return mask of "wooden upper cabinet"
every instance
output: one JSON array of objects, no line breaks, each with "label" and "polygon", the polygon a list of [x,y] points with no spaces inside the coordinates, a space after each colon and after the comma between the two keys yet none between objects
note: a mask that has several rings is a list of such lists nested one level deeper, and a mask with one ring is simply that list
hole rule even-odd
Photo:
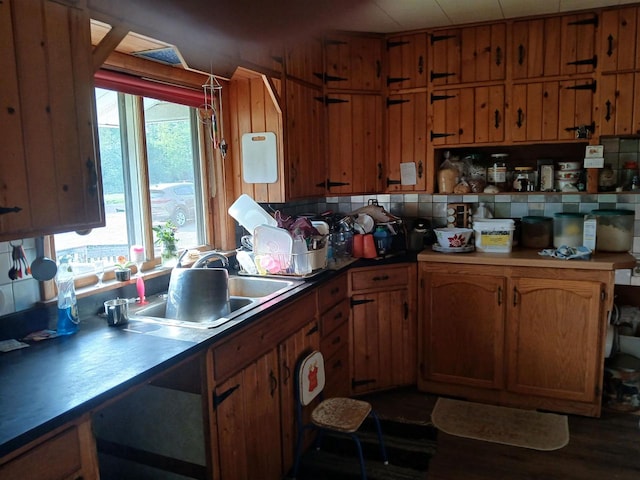
[{"label": "wooden upper cabinet", "polygon": [[512,41],[510,52],[513,79],[517,79],[592,73],[598,65],[598,58],[595,49],[595,30],[599,19],[596,13],[586,13],[585,14],[561,16],[514,22],[512,28]]},{"label": "wooden upper cabinet", "polygon": [[287,200],[293,199],[326,195],[325,185],[327,180],[327,173],[325,161],[324,124],[324,98],[321,90],[300,82],[288,79],[285,82],[286,108],[286,116],[285,149],[286,153],[285,172],[287,183]]},{"label": "wooden upper cabinet", "polygon": [[328,174],[326,186],[329,194],[349,194],[374,192],[379,191],[378,168],[382,161],[382,119],[383,111],[381,95],[368,94],[339,94],[329,93],[325,96],[327,124],[327,162]]},{"label": "wooden upper cabinet", "polygon": [[445,30],[433,32],[430,36],[431,60],[430,80],[434,86],[440,85],[505,80],[505,64],[506,24],[500,23],[487,25]]},{"label": "wooden upper cabinet", "polygon": [[640,51],[637,47],[638,7],[629,7],[602,11],[601,17],[599,63],[603,72],[614,72],[635,69],[640,63],[638,57]]},{"label": "wooden upper cabinet", "polygon": [[367,91],[379,91],[382,85],[382,38],[378,36],[372,37],[334,33],[326,36],[324,40],[326,65],[324,79],[325,85],[330,89],[362,90]]},{"label": "wooden upper cabinet", "polygon": [[90,228],[105,225],[100,168],[95,142],[97,138],[89,17],[87,10],[68,7],[57,2],[41,0],[37,1],[5,1],[0,3],[0,95],[2,106],[0,118],[0,207],[19,207],[21,211],[0,216],[0,240]]},{"label": "wooden upper cabinet", "polygon": [[434,146],[500,142],[504,140],[505,108],[504,85],[494,85],[495,86],[461,88],[457,89],[435,90],[430,93],[429,137]]},{"label": "wooden upper cabinet", "polygon": [[[385,171],[379,170],[381,179],[384,183],[381,187],[389,192],[411,191],[424,191],[427,187],[426,180],[428,131],[427,130],[427,93],[423,92],[390,95],[387,100],[387,150]],[[416,171],[416,185],[402,185],[400,168],[403,163],[413,163]]]},{"label": "wooden upper cabinet", "polygon": [[287,45],[285,51],[285,72],[287,76],[318,85],[322,85],[323,73],[323,47],[321,38],[312,38],[305,41],[296,42],[292,42]]},{"label": "wooden upper cabinet", "polygon": [[596,85],[595,81],[590,79],[560,81],[534,82],[513,85],[509,119],[509,129],[511,140],[516,142],[550,140],[575,140],[578,135],[578,129],[583,126],[589,134],[593,134],[595,127],[592,115]]},{"label": "wooden upper cabinet", "polygon": [[627,135],[640,133],[640,73],[625,73],[616,75],[602,75],[599,84],[599,100],[597,106],[599,135]]},{"label": "wooden upper cabinet", "polygon": [[395,36],[386,40],[387,62],[387,74],[385,82],[389,89],[398,89],[426,87],[428,82],[427,48],[428,36],[425,32],[416,34]]}]

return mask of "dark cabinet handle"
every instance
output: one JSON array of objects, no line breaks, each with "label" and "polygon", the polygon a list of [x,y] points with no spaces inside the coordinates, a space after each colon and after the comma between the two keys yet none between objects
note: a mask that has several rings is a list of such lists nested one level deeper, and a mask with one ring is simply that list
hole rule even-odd
[{"label": "dark cabinet handle", "polygon": [[339,293],[340,289],[339,287],[334,287],[330,290],[330,294],[332,295],[336,295],[335,294]]},{"label": "dark cabinet handle", "polygon": [[381,180],[382,178],[382,163],[378,163],[377,165],[378,169],[378,180]]},{"label": "dark cabinet handle", "polygon": [[378,60],[376,60],[376,78],[380,78],[381,76],[381,62]]},{"label": "dark cabinet handle", "polygon": [[404,319],[407,320],[409,315],[409,307],[408,302],[405,301],[403,304],[404,312]]},{"label": "dark cabinet handle", "polygon": [[498,306],[501,306],[502,304],[502,287],[500,286],[498,287],[497,296]]},{"label": "dark cabinet handle", "polygon": [[15,206],[13,207],[0,207],[0,215],[10,213],[16,213],[21,211],[22,209],[21,207]]},{"label": "dark cabinet handle", "polygon": [[605,104],[606,106],[606,112],[605,119],[607,122],[610,121],[611,117],[611,103],[608,99]]},{"label": "dark cabinet handle", "polygon": [[517,111],[517,119],[516,124],[518,128],[521,128],[523,124],[523,112],[521,108],[520,107]]},{"label": "dark cabinet handle", "polygon": [[216,395],[214,390],[213,397],[213,402],[214,410],[218,406],[236,390],[241,386],[237,383],[236,385],[230,388],[224,392],[219,395]]},{"label": "dark cabinet handle", "polygon": [[518,47],[518,64],[522,66],[524,62],[525,48],[521,43]]},{"label": "dark cabinet handle", "polygon": [[418,178],[422,178],[423,174],[423,170],[424,170],[422,161],[419,161],[418,164]]},{"label": "dark cabinet handle", "polygon": [[613,36],[610,34],[607,38],[608,44],[608,48],[607,53],[606,51],[607,56],[611,57],[613,53]]},{"label": "dark cabinet handle", "polygon": [[335,345],[340,343],[341,342],[341,338],[342,337],[338,336],[336,337],[332,340],[332,344]]},{"label": "dark cabinet handle", "polygon": [[500,126],[500,114],[499,110],[496,109],[494,114],[495,118],[495,127],[497,130]]},{"label": "dark cabinet handle", "polygon": [[338,312],[335,316],[334,314],[334,320],[338,320],[338,319],[342,318],[342,312]]},{"label": "dark cabinet handle", "polygon": [[424,72],[424,59],[422,55],[420,55],[418,59],[418,72],[419,74],[423,74]]},{"label": "dark cabinet handle", "polygon": [[284,374],[283,383],[284,385],[288,385],[288,381],[291,375],[291,371],[289,366],[285,363],[283,363]]},{"label": "dark cabinet handle", "polygon": [[269,377],[271,385],[270,394],[272,398],[273,398],[277,389],[278,383],[277,379],[273,371],[274,370],[270,370],[269,375]]},{"label": "dark cabinet handle", "polygon": [[513,290],[513,305],[514,307],[518,305],[518,292],[516,287],[514,287]]},{"label": "dark cabinet handle", "polygon": [[314,324],[309,330],[308,332],[307,330],[306,336],[310,336],[315,333],[319,331],[318,325],[316,324]]},{"label": "dark cabinet handle", "polygon": [[384,275],[378,276],[373,277],[372,280],[375,281],[384,281],[389,279],[389,276],[385,274]]},{"label": "dark cabinet handle", "polygon": [[496,47],[496,51],[495,62],[497,66],[500,66],[502,62],[502,50],[500,46]]}]

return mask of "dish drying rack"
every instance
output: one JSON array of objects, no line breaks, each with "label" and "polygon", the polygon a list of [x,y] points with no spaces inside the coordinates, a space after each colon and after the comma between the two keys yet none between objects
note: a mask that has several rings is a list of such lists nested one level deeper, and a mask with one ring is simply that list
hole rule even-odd
[{"label": "dish drying rack", "polygon": [[[307,246],[312,248],[305,253],[283,252],[265,252],[255,251],[248,254],[249,258],[255,268],[247,268],[240,262],[241,269],[238,274],[243,275],[278,277],[286,276],[300,278],[308,278],[317,275],[325,270],[328,262],[328,244],[329,228],[326,222],[318,222],[314,221],[312,224],[322,236],[322,240]],[[295,273],[300,265],[308,265],[310,271],[307,273]]]}]

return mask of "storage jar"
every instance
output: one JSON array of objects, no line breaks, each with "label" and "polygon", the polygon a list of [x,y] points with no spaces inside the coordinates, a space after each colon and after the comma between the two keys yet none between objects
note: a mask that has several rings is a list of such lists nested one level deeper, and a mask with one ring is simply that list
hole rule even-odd
[{"label": "storage jar", "polygon": [[552,244],[553,226],[553,220],[551,217],[539,216],[523,216],[521,222],[521,242],[523,247],[541,249],[547,248]]},{"label": "storage jar", "polygon": [[583,230],[584,214],[573,212],[561,212],[554,215],[554,223],[553,228],[554,234],[553,239],[553,244],[556,249],[562,246],[577,247],[583,245]]},{"label": "storage jar", "polygon": [[596,236],[596,251],[621,252],[625,252],[632,249],[633,241],[633,232],[635,212],[630,210],[612,209],[600,209],[590,212],[597,219]]},{"label": "storage jar", "polygon": [[510,219],[484,219],[473,223],[476,250],[483,252],[508,253],[511,252],[513,243],[513,236],[515,228],[514,220]]}]

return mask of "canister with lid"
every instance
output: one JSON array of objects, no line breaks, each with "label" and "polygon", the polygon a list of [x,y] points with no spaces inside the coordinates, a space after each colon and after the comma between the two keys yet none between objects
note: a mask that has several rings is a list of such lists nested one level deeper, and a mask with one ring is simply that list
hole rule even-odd
[{"label": "canister with lid", "polygon": [[491,162],[487,170],[487,183],[498,187],[501,191],[505,191],[507,188],[507,169],[505,161],[508,157],[508,154],[491,154]]},{"label": "canister with lid", "polygon": [[598,209],[590,212],[597,219],[596,236],[596,251],[621,252],[625,252],[631,250],[633,245],[633,232],[635,212],[631,210],[613,209]]},{"label": "canister with lid", "polygon": [[517,192],[522,192],[533,191],[535,187],[536,181],[536,174],[533,167],[525,166],[516,166],[514,169],[513,190]]},{"label": "canister with lid", "polygon": [[523,247],[530,248],[544,249],[550,246],[552,242],[553,226],[553,218],[544,216],[523,216],[521,222],[521,242]]},{"label": "canister with lid", "polygon": [[554,223],[553,227],[554,233],[554,239],[553,244],[556,249],[562,246],[577,247],[583,245],[583,230],[584,214],[573,212],[561,212],[554,215]]}]

